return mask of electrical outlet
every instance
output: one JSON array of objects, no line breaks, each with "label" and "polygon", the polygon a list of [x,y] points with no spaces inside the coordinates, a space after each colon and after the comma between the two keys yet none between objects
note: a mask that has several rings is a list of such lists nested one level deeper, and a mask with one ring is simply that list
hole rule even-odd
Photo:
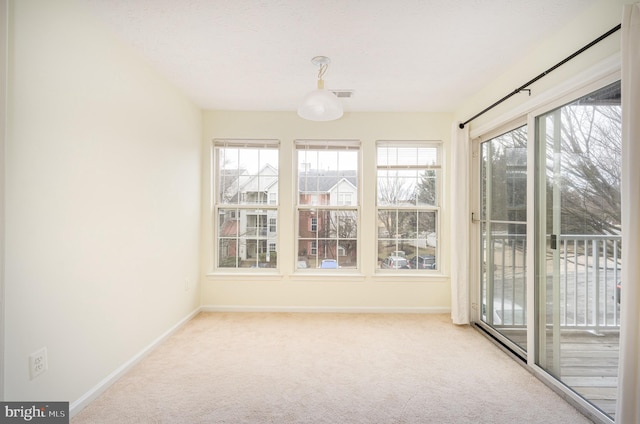
[{"label": "electrical outlet", "polygon": [[47,355],[47,351],[46,347],[44,347],[32,353],[29,357],[29,361],[30,379],[33,379],[44,372],[48,369]]}]

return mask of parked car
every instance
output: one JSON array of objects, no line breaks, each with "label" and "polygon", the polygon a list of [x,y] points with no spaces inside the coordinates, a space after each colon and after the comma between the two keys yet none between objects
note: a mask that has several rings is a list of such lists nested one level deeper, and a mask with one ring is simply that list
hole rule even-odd
[{"label": "parked car", "polygon": [[405,269],[409,268],[409,264],[406,258],[397,256],[389,256],[384,259],[381,265],[381,268],[386,269]]},{"label": "parked car", "polygon": [[297,263],[297,269],[305,269],[309,268],[309,261],[304,258],[298,258]]},{"label": "parked car", "polygon": [[436,259],[434,255],[419,255],[412,257],[409,261],[409,267],[412,269],[436,269]]},{"label": "parked car", "polygon": [[327,269],[336,269],[338,268],[338,264],[336,260],[334,259],[325,259],[321,261],[320,268]]}]

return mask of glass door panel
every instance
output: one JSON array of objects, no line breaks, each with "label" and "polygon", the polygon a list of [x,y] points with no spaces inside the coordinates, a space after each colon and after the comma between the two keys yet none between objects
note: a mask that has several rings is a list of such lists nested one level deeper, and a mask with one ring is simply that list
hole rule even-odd
[{"label": "glass door panel", "polygon": [[527,179],[527,127],[523,126],[482,143],[480,165],[480,214],[481,234],[480,238],[481,270],[481,303],[482,307],[481,320],[524,355],[527,348],[526,315],[526,201]]},{"label": "glass door panel", "polygon": [[613,418],[616,398],[619,327],[619,295],[617,290],[621,268],[620,185],[621,163],[621,129],[620,84],[616,83],[536,118],[536,191],[537,195],[536,234],[536,314],[538,350],[536,354],[536,363],[567,386]]}]

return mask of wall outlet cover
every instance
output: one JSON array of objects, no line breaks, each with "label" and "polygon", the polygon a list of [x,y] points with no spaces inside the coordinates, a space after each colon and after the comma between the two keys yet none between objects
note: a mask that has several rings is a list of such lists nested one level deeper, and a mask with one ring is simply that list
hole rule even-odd
[{"label": "wall outlet cover", "polygon": [[48,369],[47,353],[47,349],[44,347],[32,353],[29,357],[29,363],[30,379],[33,379],[44,372]]}]

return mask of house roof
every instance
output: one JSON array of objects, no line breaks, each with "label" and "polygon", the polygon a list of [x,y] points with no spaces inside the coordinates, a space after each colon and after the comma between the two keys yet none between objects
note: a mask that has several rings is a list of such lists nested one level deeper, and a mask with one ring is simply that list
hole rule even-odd
[{"label": "house roof", "polygon": [[220,236],[223,237],[235,236],[239,234],[238,229],[239,231],[239,221],[236,219],[227,219],[224,223],[220,229]]},{"label": "house roof", "polygon": [[278,182],[278,170],[270,164],[266,164],[256,175],[245,176],[241,176],[241,179],[247,179],[241,183],[240,192],[267,192],[272,186]]},{"label": "house roof", "polygon": [[345,171],[317,171],[311,170],[310,172],[299,174],[298,188],[300,192],[313,193],[324,193],[328,192],[342,180],[346,181],[353,186],[357,188],[357,175],[355,170]]}]

